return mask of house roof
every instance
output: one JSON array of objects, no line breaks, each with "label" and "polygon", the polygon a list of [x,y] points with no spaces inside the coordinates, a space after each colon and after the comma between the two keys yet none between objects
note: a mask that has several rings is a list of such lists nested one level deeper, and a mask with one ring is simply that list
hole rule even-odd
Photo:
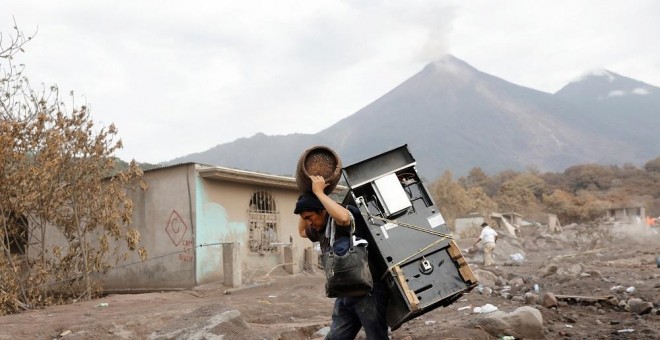
[{"label": "house roof", "polygon": [[[147,172],[155,171],[182,166],[187,166],[194,165],[200,177],[212,180],[221,180],[242,183],[256,184],[260,185],[276,187],[299,190],[295,177],[274,175],[250,171],[203,164],[192,162],[184,162],[186,163],[171,164],[145,170]],[[346,190],[346,186],[337,185],[336,190]]]},{"label": "house roof", "polygon": [[197,164],[197,171],[200,177],[213,180],[221,180],[234,182],[255,184],[276,187],[299,190],[295,178],[291,177],[274,175],[242,170],[216,166],[201,165]]}]

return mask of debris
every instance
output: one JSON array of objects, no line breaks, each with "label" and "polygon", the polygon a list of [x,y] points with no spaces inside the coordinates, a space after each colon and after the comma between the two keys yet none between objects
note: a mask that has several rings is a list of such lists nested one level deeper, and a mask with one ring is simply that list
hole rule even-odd
[{"label": "debris", "polygon": [[107,303],[100,303],[95,306],[96,307],[107,307],[110,305]]},{"label": "debris", "polygon": [[315,336],[317,334],[321,336],[326,336],[330,331],[330,327],[327,327],[327,326],[320,329],[315,333],[314,332]]},{"label": "debris", "polygon": [[486,313],[490,313],[498,310],[499,309],[495,306],[491,304],[486,304],[486,305],[479,307],[475,307],[473,311],[473,313],[481,313],[485,314]]},{"label": "debris", "polygon": [[610,291],[616,292],[614,293],[618,293],[622,291],[623,291],[623,286],[617,285],[612,287],[611,286]]},{"label": "debris", "polygon": [[628,328],[626,329],[622,329],[617,331],[617,333],[630,333],[634,332],[634,329]]},{"label": "debris", "polygon": [[616,297],[611,295],[605,296],[590,296],[568,295],[554,295],[554,297],[558,300],[572,300],[578,302],[582,302],[595,303],[603,301],[609,300]]},{"label": "debris", "polygon": [[524,261],[524,256],[520,253],[513,253],[515,254],[511,254],[510,257],[511,260],[516,263],[520,263]]}]

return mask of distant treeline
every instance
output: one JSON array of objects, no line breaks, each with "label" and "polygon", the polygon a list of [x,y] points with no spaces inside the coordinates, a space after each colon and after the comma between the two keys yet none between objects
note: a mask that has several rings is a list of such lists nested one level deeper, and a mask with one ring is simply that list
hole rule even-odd
[{"label": "distant treeline", "polygon": [[[660,216],[660,157],[647,161],[642,169],[632,164],[614,165],[585,164],[572,166],[561,172],[542,172],[532,168],[522,171],[507,170],[490,176],[480,167],[472,168],[467,175],[454,179],[451,171],[447,171],[430,183],[429,188],[434,199],[446,220],[453,224],[454,218],[474,213],[488,214],[492,212],[516,212],[528,219],[546,223],[548,213],[556,214],[562,224],[587,222],[597,220],[603,217],[607,209],[620,207],[643,206],[649,216]],[[128,163],[117,158],[117,170],[128,169]],[[146,170],[158,167],[158,164],[139,163],[140,168]]]},{"label": "distant treeline", "polygon": [[429,185],[429,190],[447,221],[472,213],[487,214],[491,212],[514,212],[524,215],[526,219],[536,220],[542,223],[547,222],[547,213],[556,214],[562,224],[587,222],[597,220],[603,217],[607,209],[619,207],[628,207],[641,206],[645,208],[647,216],[660,216],[660,157],[648,161],[641,169],[632,164],[614,165],[587,164],[571,166],[561,173],[550,172],[542,173],[535,169],[529,169],[523,172],[509,170],[490,176],[482,169],[478,167],[472,168],[467,175],[454,179],[451,172],[447,171]]}]

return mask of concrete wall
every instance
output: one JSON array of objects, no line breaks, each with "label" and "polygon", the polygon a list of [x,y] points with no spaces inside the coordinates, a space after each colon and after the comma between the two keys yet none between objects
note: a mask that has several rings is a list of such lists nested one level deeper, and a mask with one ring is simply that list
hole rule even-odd
[{"label": "concrete wall", "polygon": [[455,225],[455,230],[453,234],[455,238],[460,238],[460,233],[468,229],[472,228],[476,226],[480,226],[485,220],[483,216],[476,216],[472,217],[466,217],[456,218],[454,223]]},{"label": "concrete wall", "polygon": [[196,260],[196,277],[198,284],[213,282],[222,282],[224,278],[222,246],[217,243],[236,242],[240,245],[239,250],[242,271],[244,276],[256,278],[267,273],[276,266],[283,264],[283,255],[281,247],[277,253],[251,253],[248,246],[249,234],[249,218],[248,213],[250,201],[254,192],[262,190],[271,194],[276,204],[276,210],[279,215],[278,232],[278,240],[283,243],[288,243],[292,235],[295,249],[295,257],[301,267],[303,259],[303,247],[312,244],[307,240],[302,240],[297,235],[297,228],[298,216],[293,214],[295,205],[299,192],[293,189],[264,186],[257,183],[239,183],[226,180],[197,178],[196,182],[197,204],[197,229],[196,239],[198,245],[210,244],[208,246],[198,247],[195,252]]},{"label": "concrete wall", "polygon": [[[106,291],[183,289],[210,282],[224,282],[223,263],[223,244],[234,242],[239,245],[239,259],[243,277],[257,278],[284,264],[283,244],[273,253],[251,253],[248,246],[249,234],[249,207],[252,196],[256,191],[266,191],[273,197],[278,215],[277,235],[280,243],[287,243],[293,238],[293,257],[297,267],[302,268],[304,260],[304,248],[313,245],[310,241],[299,237],[297,229],[299,216],[292,213],[299,193],[292,178],[259,181],[264,175],[251,173],[247,181],[239,179],[205,178],[199,175],[200,164],[182,164],[146,171],[143,178],[149,187],[146,191],[138,190],[131,194],[134,205],[131,227],[140,233],[139,247],[144,247],[148,255],[146,261],[141,261],[137,252],[129,252],[128,258],[117,263],[116,267],[99,276]],[[65,243],[56,228],[50,228],[49,244]],[[117,253],[121,254],[127,251],[125,244],[120,242]]]},{"label": "concrete wall", "polygon": [[132,196],[134,207],[132,226],[140,232],[140,245],[148,251],[147,261],[141,262],[136,251],[126,261],[119,263],[117,268],[110,271],[103,277],[104,287],[109,290],[189,288],[196,286],[194,257],[195,233],[195,165],[189,164],[145,172],[144,179],[150,187],[145,191],[138,190]]},{"label": "concrete wall", "polygon": [[606,215],[608,219],[612,219],[618,222],[632,222],[630,223],[639,222],[644,222],[646,217],[645,208],[643,207],[623,207],[619,208],[615,208],[607,210]]}]

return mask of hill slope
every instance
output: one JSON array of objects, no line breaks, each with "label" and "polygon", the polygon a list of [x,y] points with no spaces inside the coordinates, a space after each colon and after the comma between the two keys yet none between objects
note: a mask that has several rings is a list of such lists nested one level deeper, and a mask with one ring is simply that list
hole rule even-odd
[{"label": "hill slope", "polygon": [[428,178],[436,178],[445,170],[450,170],[459,175],[465,174],[470,168],[477,166],[490,173],[508,169],[520,170],[530,165],[548,171],[560,171],[571,165],[591,162],[604,163],[643,162],[660,154],[659,147],[630,137],[630,130],[613,137],[618,131],[604,128],[618,125],[618,120],[625,120],[630,107],[635,107],[640,120],[657,119],[655,97],[631,96],[634,100],[619,101],[607,114],[608,119],[598,116],[604,104],[597,100],[585,100],[585,96],[605,91],[584,79],[569,85],[554,95],[520,86],[479,71],[453,56],[447,56],[430,64],[403,83],[359,111],[316,134],[295,134],[283,136],[268,136],[261,134],[220,145],[202,152],[174,159],[168,163],[190,161],[283,175],[294,175],[297,159],[305,149],[314,145],[326,145],[332,147],[347,165],[407,143],[419,165],[420,174]]}]

